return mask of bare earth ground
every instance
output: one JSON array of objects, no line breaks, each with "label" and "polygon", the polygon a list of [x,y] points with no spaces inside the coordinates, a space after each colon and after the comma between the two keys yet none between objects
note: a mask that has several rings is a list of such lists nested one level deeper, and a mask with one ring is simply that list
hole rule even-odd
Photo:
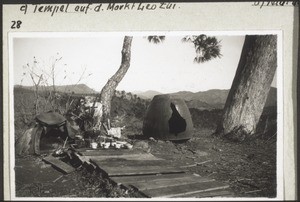
[{"label": "bare earth ground", "polygon": [[[195,130],[194,137],[185,143],[180,143],[176,144],[168,141],[146,140],[131,139],[136,149],[142,149],[151,153],[156,156],[171,160],[175,165],[186,166],[190,172],[199,174],[200,176],[213,178],[218,181],[227,183],[233,191],[236,197],[276,197],[276,139],[257,140],[240,143],[234,143],[211,136],[213,130]],[[16,159],[16,195],[20,197],[90,197],[143,197],[132,190],[126,190],[116,187],[97,173],[92,173],[85,169],[80,167],[74,172],[68,175],[63,175],[37,157],[22,157]],[[31,164],[30,169],[22,169],[22,164]]]},{"label": "bare earth ground", "polygon": [[[175,162],[182,164],[186,163],[189,171],[196,173],[203,177],[209,177],[221,182],[227,183],[234,192],[236,197],[276,197],[276,141],[272,140],[265,141],[259,140],[240,143],[233,143],[228,141],[213,137],[210,135],[213,131],[205,131],[198,130],[195,134],[194,138],[184,144],[179,144],[175,145],[169,142],[163,142],[160,144],[151,143],[152,148],[152,152],[154,155],[163,157],[168,154],[171,159]],[[197,166],[190,167],[187,165],[194,165],[197,164]]]},{"label": "bare earth ground", "polygon": [[[116,127],[126,125],[123,135],[129,139],[126,140],[134,145],[133,149],[139,149],[149,152],[158,157],[170,160],[176,165],[181,166],[186,166],[189,171],[198,174],[203,177],[209,177],[229,185],[236,197],[276,197],[276,107],[271,109],[265,110],[258,125],[257,138],[240,143],[227,141],[211,135],[215,130],[218,121],[222,113],[222,110],[214,110],[210,111],[206,110],[190,109],[194,126],[194,131],[193,136],[189,141],[181,143],[174,143],[167,141],[148,140],[143,140],[142,133],[143,118],[145,114],[146,108],[149,103],[142,100],[138,102],[130,101],[118,98],[114,98],[112,104],[112,116],[117,117],[114,121]],[[115,197],[144,197],[133,190],[126,190],[116,186],[110,181],[101,175],[77,164],[71,162],[73,166],[77,168],[75,172],[65,175],[55,169],[50,165],[43,162],[40,157],[28,156],[22,156],[15,159],[15,170],[16,176],[15,185],[17,197],[102,197],[106,198]],[[24,94],[15,92],[15,138],[18,138],[27,128],[34,116],[32,115],[33,99],[32,93]]]}]

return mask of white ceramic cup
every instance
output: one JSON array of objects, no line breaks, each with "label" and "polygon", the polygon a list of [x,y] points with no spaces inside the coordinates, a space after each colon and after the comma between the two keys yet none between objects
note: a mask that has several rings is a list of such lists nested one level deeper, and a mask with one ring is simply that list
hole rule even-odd
[{"label": "white ceramic cup", "polygon": [[106,149],[110,147],[110,143],[108,142],[104,144],[104,148]]},{"label": "white ceramic cup", "polygon": [[132,149],[133,147],[134,146],[128,143],[124,145],[129,149]]},{"label": "white ceramic cup", "polygon": [[94,142],[91,143],[91,148],[96,149],[97,149],[98,145],[98,143]]}]

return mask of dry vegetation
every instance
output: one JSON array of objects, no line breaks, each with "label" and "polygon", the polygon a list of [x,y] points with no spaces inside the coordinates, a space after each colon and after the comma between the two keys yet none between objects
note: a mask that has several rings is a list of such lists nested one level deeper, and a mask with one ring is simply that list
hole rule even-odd
[{"label": "dry vegetation", "polygon": [[[137,147],[149,151],[156,156],[171,160],[176,164],[181,165],[194,165],[187,168],[191,171],[204,177],[207,176],[229,184],[236,196],[245,197],[276,197],[276,107],[265,109],[261,119],[256,136],[241,143],[235,143],[220,139],[212,135],[216,127],[217,122],[220,118],[221,110],[206,110],[190,109],[195,128],[193,138],[186,142],[180,143],[173,143],[168,141],[164,141],[144,139],[142,135],[142,124],[146,109],[149,103],[149,100],[135,99],[129,100],[122,97],[114,97],[112,103],[112,114],[113,118],[112,125],[116,126],[122,126],[126,125],[123,135],[132,143]],[[139,193],[133,190],[126,190],[114,185],[100,173],[92,172],[85,168],[78,166],[77,172],[62,177],[59,182],[44,184],[33,182],[29,184],[25,184],[17,178],[16,181],[16,192],[17,196],[70,197],[142,197]],[[15,117],[15,138],[18,138],[29,126],[35,115],[32,111],[34,100],[33,92],[28,90],[16,89],[14,93]],[[70,97],[67,95],[63,95],[56,101],[57,111],[62,111],[66,106],[66,101]],[[23,160],[40,161],[40,157],[16,157],[16,165]],[[41,105],[42,110],[47,110],[47,105]],[[39,99],[44,100],[43,95]]]}]

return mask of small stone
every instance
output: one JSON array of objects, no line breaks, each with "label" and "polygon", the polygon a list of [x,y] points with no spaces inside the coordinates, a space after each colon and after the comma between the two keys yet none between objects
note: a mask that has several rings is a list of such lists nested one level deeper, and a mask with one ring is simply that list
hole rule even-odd
[{"label": "small stone", "polygon": [[51,167],[52,166],[48,164],[44,164],[39,167],[42,169],[43,169]]},{"label": "small stone", "polygon": [[139,142],[135,142],[133,146],[135,148],[148,149],[149,147],[148,143],[144,141],[137,141]]},{"label": "small stone", "polygon": [[207,156],[208,154],[208,153],[203,151],[197,150],[195,151],[195,155],[200,156]]}]

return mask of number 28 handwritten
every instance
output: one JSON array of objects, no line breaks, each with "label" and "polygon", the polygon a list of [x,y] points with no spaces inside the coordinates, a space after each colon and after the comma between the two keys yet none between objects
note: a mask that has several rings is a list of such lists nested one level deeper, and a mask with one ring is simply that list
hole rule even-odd
[{"label": "number 28 handwritten", "polygon": [[23,22],[19,20],[17,21],[10,21],[12,22],[11,29],[20,29],[22,23]]}]

